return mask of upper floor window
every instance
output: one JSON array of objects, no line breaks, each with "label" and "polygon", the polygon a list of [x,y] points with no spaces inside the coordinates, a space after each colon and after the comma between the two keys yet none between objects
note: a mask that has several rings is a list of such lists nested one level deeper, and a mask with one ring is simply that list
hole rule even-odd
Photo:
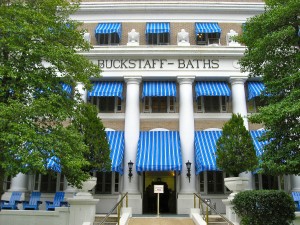
[{"label": "upper floor window", "polygon": [[195,88],[197,103],[197,112],[210,113],[223,112],[227,112],[228,104],[228,98],[231,94],[231,92],[226,82],[220,82],[204,81],[200,81],[195,83]]},{"label": "upper floor window", "polygon": [[95,31],[95,36],[98,44],[103,45],[112,45],[119,44],[121,40],[122,31],[122,27],[121,23],[99,23],[96,28]]},{"label": "upper floor window", "polygon": [[173,97],[145,97],[144,100],[144,110],[142,110],[146,113],[170,113],[175,112],[175,98]]},{"label": "upper floor window", "polygon": [[228,100],[227,96],[202,96],[197,98],[197,112],[208,113],[222,113],[227,112],[227,106]]},{"label": "upper floor window", "polygon": [[122,110],[123,88],[123,82],[106,82],[102,81],[104,82],[93,82],[93,87],[92,91],[88,92],[88,101],[97,106],[101,114],[102,113],[106,113],[121,112]]},{"label": "upper floor window", "polygon": [[147,44],[152,45],[166,45],[170,43],[170,23],[147,23],[146,26],[146,40]]},{"label": "upper floor window", "polygon": [[196,43],[198,45],[220,44],[220,38],[222,30],[221,29],[218,24],[219,23],[195,23],[195,27]]},{"label": "upper floor window", "polygon": [[259,107],[264,106],[265,104],[265,102],[261,96],[262,93],[265,89],[265,87],[263,83],[261,82],[247,82],[248,88],[248,112],[259,112]]}]

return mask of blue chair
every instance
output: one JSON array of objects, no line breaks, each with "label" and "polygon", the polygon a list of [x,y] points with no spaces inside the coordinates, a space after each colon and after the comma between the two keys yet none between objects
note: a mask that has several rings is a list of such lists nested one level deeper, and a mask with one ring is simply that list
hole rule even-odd
[{"label": "blue chair", "polygon": [[31,196],[29,201],[23,201],[23,209],[26,210],[39,210],[39,205],[42,204],[42,200],[41,202],[40,199],[41,193],[39,192],[33,192],[32,191]]},{"label": "blue chair", "polygon": [[296,211],[300,211],[300,192],[292,192],[292,196],[294,200],[296,208]]},{"label": "blue chair", "polygon": [[1,200],[1,204],[0,209],[9,209],[16,210],[18,209],[17,205],[23,202],[21,201],[20,200],[22,193],[20,192],[12,192],[11,196],[9,201],[5,200]]},{"label": "blue chair", "polygon": [[60,207],[64,206],[68,207],[69,206],[68,202],[64,201],[64,197],[65,193],[63,192],[56,192],[54,198],[53,202],[51,201],[45,201],[46,205],[46,210],[50,211],[54,211],[56,207]]}]

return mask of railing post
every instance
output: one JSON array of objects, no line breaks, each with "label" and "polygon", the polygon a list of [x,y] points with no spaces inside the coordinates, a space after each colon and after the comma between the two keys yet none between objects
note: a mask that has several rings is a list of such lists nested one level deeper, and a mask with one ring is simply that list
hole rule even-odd
[{"label": "railing post", "polygon": [[196,208],[196,195],[194,193],[194,208]]},{"label": "railing post", "polygon": [[117,212],[118,220],[118,225],[120,224],[120,212],[121,208],[119,203]]},{"label": "railing post", "polygon": [[126,193],[126,209],[128,206],[128,193]]},{"label": "railing post", "polygon": [[207,225],[209,221],[208,218],[208,206],[206,206],[206,221]]}]

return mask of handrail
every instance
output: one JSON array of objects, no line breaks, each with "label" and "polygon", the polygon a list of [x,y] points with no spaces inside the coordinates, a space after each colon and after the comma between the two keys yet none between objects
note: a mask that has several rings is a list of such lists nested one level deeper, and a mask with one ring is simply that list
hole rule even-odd
[{"label": "handrail", "polygon": [[114,206],[106,215],[105,218],[98,224],[100,225],[104,224],[108,218],[117,207],[118,207],[117,211],[118,217],[118,225],[119,225],[120,217],[120,210],[123,205],[123,200],[126,196],[126,207],[128,207],[128,193],[127,191],[123,197],[122,195],[122,197]]},{"label": "handrail", "polygon": [[205,218],[203,218],[206,222],[208,225],[208,207],[212,210],[218,215],[222,218],[228,223],[231,225],[235,225],[230,221],[227,218],[221,214],[209,204],[204,200],[203,200],[199,194],[195,193],[194,194],[194,208],[196,208],[196,196],[199,200],[199,206],[201,207],[201,211],[204,212],[203,207],[202,203],[201,205],[200,202],[200,201],[206,205],[206,216],[203,217]]}]

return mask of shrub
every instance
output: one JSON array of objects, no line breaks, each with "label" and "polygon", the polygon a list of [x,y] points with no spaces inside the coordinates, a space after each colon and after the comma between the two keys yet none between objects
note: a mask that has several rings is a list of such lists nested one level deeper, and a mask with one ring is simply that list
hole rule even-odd
[{"label": "shrub", "polygon": [[246,191],[236,194],[234,199],[232,200],[233,208],[238,216],[241,218],[241,225],[286,225],[291,223],[295,218],[295,207],[293,199],[286,193],[282,191],[272,190],[252,190],[250,191]]}]

